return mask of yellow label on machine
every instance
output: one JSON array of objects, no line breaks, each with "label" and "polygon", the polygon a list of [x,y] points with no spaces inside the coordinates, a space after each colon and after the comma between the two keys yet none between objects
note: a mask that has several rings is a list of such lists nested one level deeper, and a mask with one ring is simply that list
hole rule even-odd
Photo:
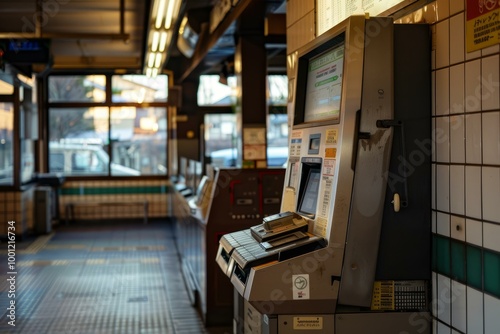
[{"label": "yellow label on machine", "polygon": [[323,317],[318,317],[310,316],[308,317],[294,317],[293,320],[293,329],[296,330],[319,330],[323,329]]},{"label": "yellow label on machine", "polygon": [[371,309],[374,310],[395,310],[394,295],[394,281],[375,281],[374,284]]}]

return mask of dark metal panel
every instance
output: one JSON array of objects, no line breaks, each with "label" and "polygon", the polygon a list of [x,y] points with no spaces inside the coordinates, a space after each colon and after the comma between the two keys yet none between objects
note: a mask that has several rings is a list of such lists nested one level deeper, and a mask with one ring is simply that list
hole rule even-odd
[{"label": "dark metal panel", "polygon": [[[379,252],[377,272],[376,276],[378,280],[391,279],[430,279],[431,266],[430,262],[431,214],[431,173],[430,162],[432,151],[431,124],[431,100],[430,27],[426,25],[403,25],[395,25],[395,81],[395,119],[402,122],[402,126],[395,127],[391,163],[387,179],[388,183]],[[394,192],[401,195],[401,211],[395,212],[391,203]],[[407,195],[405,195],[404,176],[407,180]],[[404,142],[405,152],[401,149]]]},{"label": "dark metal panel", "polygon": [[408,334],[431,334],[431,329],[430,314],[425,312],[408,312],[406,313],[370,313],[348,314],[337,314],[335,320],[335,334],[399,334],[403,333]]}]

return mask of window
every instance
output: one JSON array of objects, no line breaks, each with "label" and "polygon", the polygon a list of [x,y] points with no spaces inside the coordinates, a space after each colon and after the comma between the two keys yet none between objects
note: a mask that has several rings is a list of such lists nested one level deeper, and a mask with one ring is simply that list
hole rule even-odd
[{"label": "window", "polygon": [[[271,167],[281,167],[286,163],[288,156],[288,120],[286,107],[288,96],[288,80],[286,75],[268,75],[268,100],[269,110],[267,118],[267,164]],[[238,154],[236,147],[236,114],[205,114],[204,122],[205,128],[205,156],[210,157],[213,165],[227,167],[236,165]],[[236,80],[235,76],[228,76],[227,85],[219,83],[219,75],[201,75],[198,93],[198,105],[210,106],[235,105],[236,101]]]},{"label": "window", "polygon": [[203,106],[209,106],[234,105],[236,102],[236,76],[231,76],[227,78],[227,85],[219,82],[219,75],[201,75],[198,89],[198,93],[197,97],[198,105]]},{"label": "window", "polygon": [[[113,107],[111,110],[111,127],[110,131],[112,146],[112,160],[113,166],[125,166],[139,171],[143,175],[152,175],[165,174],[166,170],[167,154],[166,142],[167,132],[166,108],[157,108],[147,107],[140,108],[132,107]],[[111,175],[118,175],[123,173],[123,169],[118,171],[116,167],[111,170]]]},{"label": "window", "polygon": [[106,77],[103,75],[76,75],[74,76],[50,76],[48,82],[48,86],[49,102],[105,102],[106,98]]},{"label": "window", "polygon": [[[198,101],[198,105],[203,106],[235,105],[236,101],[237,84],[235,76],[229,76],[227,79],[227,85],[220,83],[218,75],[201,75],[199,84],[197,97]],[[268,75],[268,105],[286,105],[288,97],[288,79],[286,75]]]},{"label": "window", "polygon": [[[166,101],[168,89],[168,76],[158,76],[154,78],[130,75],[116,76],[92,75],[94,76],[61,76],[49,77],[49,172],[63,172],[67,176],[127,176],[150,175],[167,175],[167,112]],[[112,96],[105,96],[108,90],[112,91]],[[111,85],[111,89],[107,89],[105,85]]]},{"label": "window", "polygon": [[0,95],[12,95],[14,92],[13,78],[10,74],[3,72],[5,71],[0,71]]},{"label": "window", "polygon": [[153,78],[142,75],[116,75],[112,77],[112,102],[134,102],[138,103],[149,102],[167,102],[168,76],[157,76]]},{"label": "window", "polygon": [[59,173],[60,172],[64,172],[64,154],[62,153],[51,153],[49,159],[51,163],[50,167],[50,171]]},{"label": "window", "polygon": [[[205,156],[210,157],[213,165],[220,167],[235,167],[237,162],[236,137],[236,130],[235,126],[236,120],[236,115],[232,114],[206,114],[204,119],[205,131],[204,135],[205,139]],[[282,167],[287,162],[288,156],[288,146],[287,139],[288,131],[286,114],[268,114],[267,135],[267,163],[269,167]]]},{"label": "window", "polygon": [[14,115],[14,108],[13,103],[0,103],[0,185],[13,185],[13,168],[14,160],[13,137]]}]

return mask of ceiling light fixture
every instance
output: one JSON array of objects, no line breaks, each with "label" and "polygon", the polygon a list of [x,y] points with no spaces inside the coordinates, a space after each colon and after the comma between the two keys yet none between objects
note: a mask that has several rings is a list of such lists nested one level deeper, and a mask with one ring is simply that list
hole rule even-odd
[{"label": "ceiling light fixture", "polygon": [[157,16],[156,17],[155,24],[155,28],[158,29],[162,26],[163,17],[165,9],[165,1],[167,0],[159,0],[158,5],[158,9],[156,13],[152,13]]},{"label": "ceiling light fixture", "polygon": [[149,54],[148,63],[148,67],[153,68],[155,63],[155,57],[156,53],[152,52],[150,53]]},{"label": "ceiling light fixture", "polygon": [[160,53],[156,53],[156,58],[154,63],[154,67],[157,68],[159,68],[161,64],[162,60],[162,54]]},{"label": "ceiling light fixture", "polygon": [[174,18],[174,13],[178,13],[179,10],[178,6],[180,5],[180,1],[178,0],[170,0],[168,6],[165,21],[165,29],[171,29],[173,20]]},{"label": "ceiling light fixture", "polygon": [[168,58],[165,52],[168,51],[168,46],[173,35],[172,30],[178,17],[182,0],[154,0],[150,12],[148,35],[148,42],[145,57],[144,71],[147,76],[155,76],[162,71],[164,61]]},{"label": "ceiling light fixture", "polygon": [[159,50],[160,52],[164,52],[166,47],[168,34],[167,32],[162,32],[161,35],[159,45]]},{"label": "ceiling light fixture", "polygon": [[160,32],[154,30],[153,35],[151,47],[151,51],[154,52],[158,51],[158,48],[160,36]]}]

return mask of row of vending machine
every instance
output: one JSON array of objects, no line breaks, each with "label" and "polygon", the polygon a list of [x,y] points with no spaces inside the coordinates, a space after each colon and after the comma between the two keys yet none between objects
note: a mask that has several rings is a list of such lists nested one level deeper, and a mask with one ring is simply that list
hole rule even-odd
[{"label": "row of vending machine", "polygon": [[431,134],[430,60],[431,50],[429,25],[394,24],[392,18],[352,16],[319,37],[292,56],[290,82],[293,89],[288,107],[291,118],[289,141],[289,156],[286,169],[215,169],[206,175],[206,183],[193,198],[178,222],[181,259],[192,285],[207,326],[231,323],[234,333],[291,333],[380,334],[431,333],[431,166],[432,139]]},{"label": "row of vending machine", "polygon": [[[198,309],[207,327],[231,326],[233,319],[233,311],[234,297],[231,283],[225,274],[219,269],[215,260],[220,239],[224,235],[259,224],[263,218],[278,212],[280,208],[285,171],[285,168],[264,169],[217,168],[207,166],[205,174],[201,177],[199,182],[194,182],[194,187],[178,181],[172,205],[175,219],[175,235],[184,277],[192,304]],[[190,171],[190,165],[199,165],[196,161],[188,160],[184,162]]]}]

